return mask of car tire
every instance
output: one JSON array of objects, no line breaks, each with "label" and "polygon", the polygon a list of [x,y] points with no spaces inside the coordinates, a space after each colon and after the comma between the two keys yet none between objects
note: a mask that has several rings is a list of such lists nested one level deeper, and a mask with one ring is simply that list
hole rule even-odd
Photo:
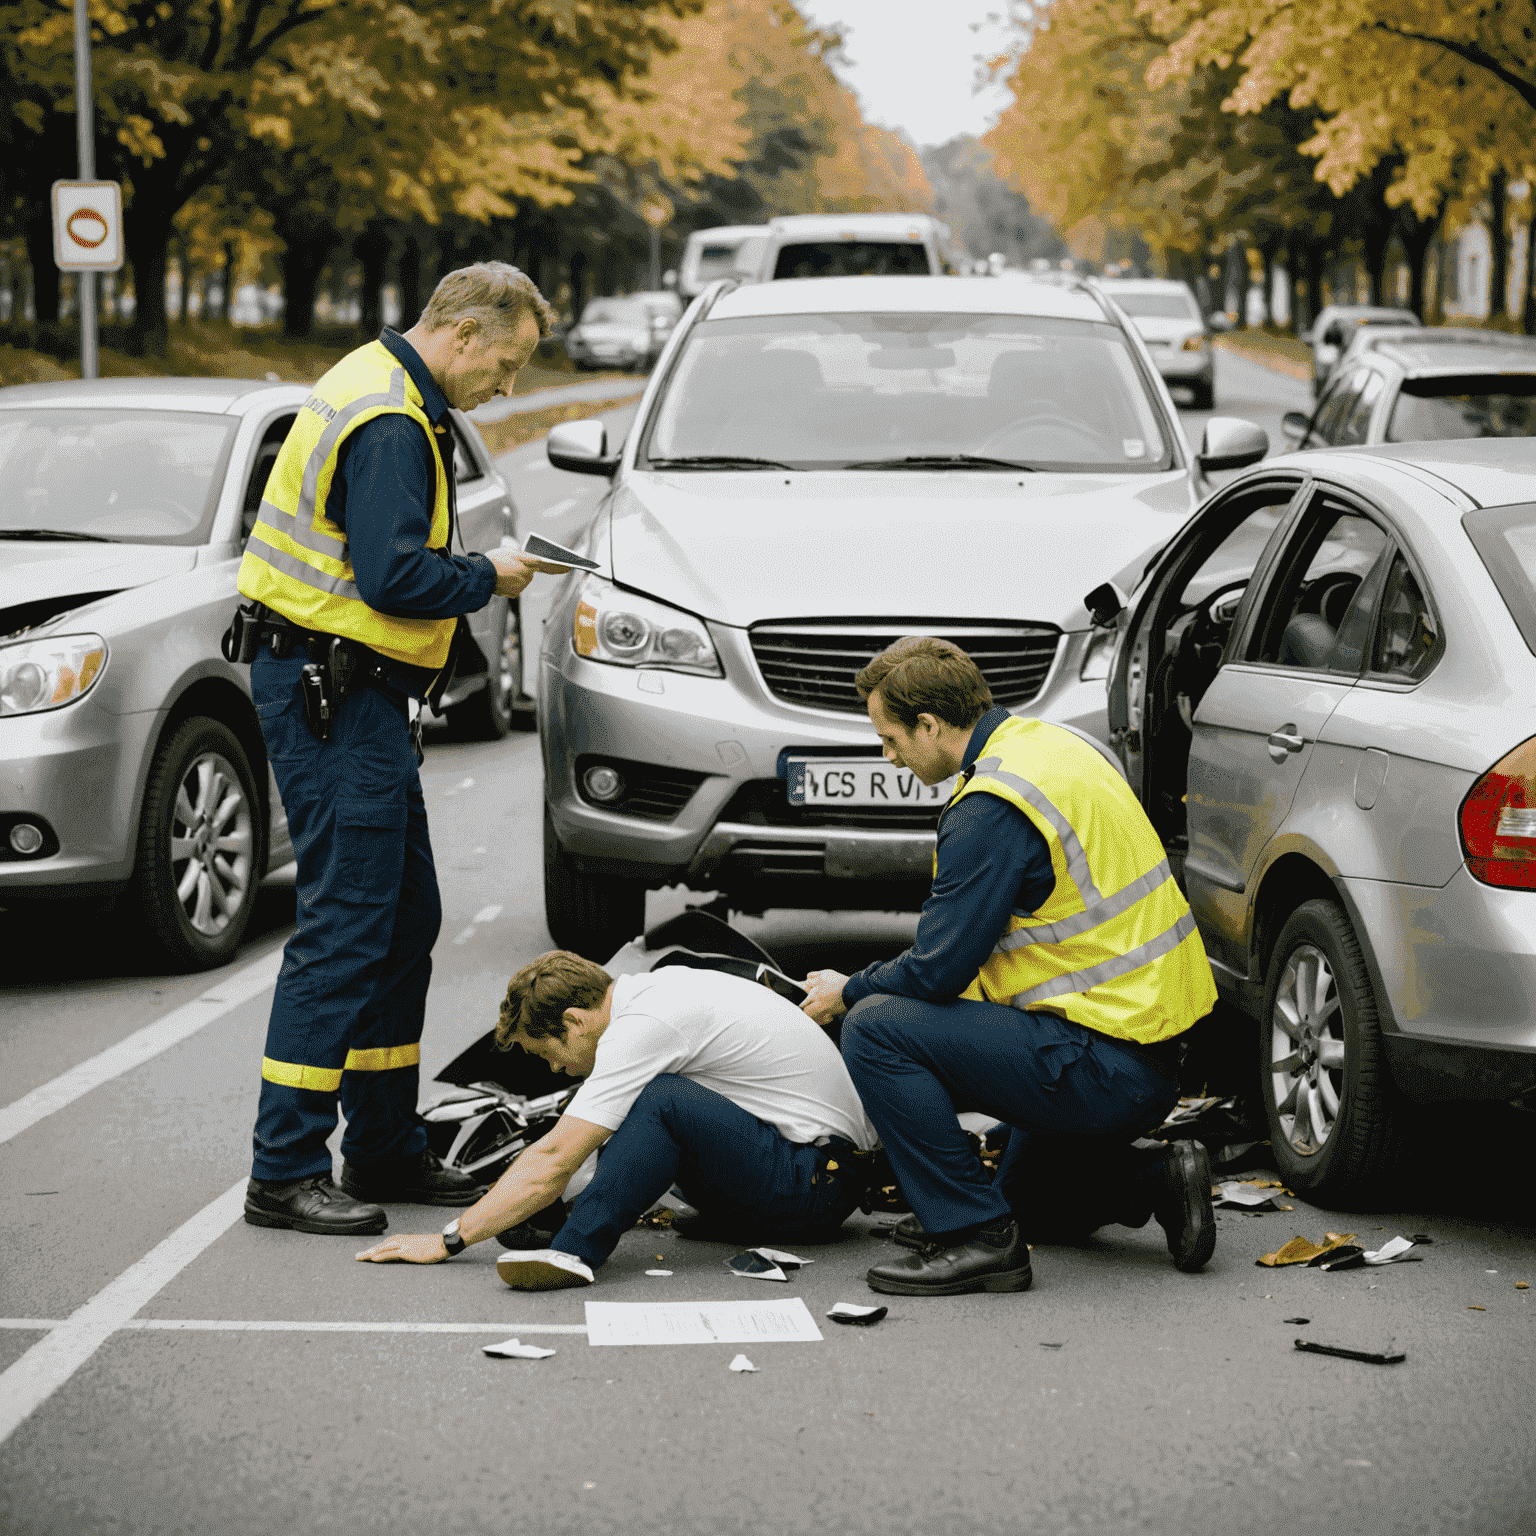
[{"label": "car tire", "polygon": [[1191,386],[1192,394],[1192,409],[1204,411],[1214,409],[1215,404],[1214,387],[1213,382],[1197,381]]},{"label": "car tire", "polygon": [[556,946],[602,963],[644,929],[646,888],[641,882],[616,876],[593,876],[583,873],[559,844],[549,809],[546,803],[543,821],[544,898],[547,926]]},{"label": "car tire", "polygon": [[509,600],[497,600],[486,684],[463,702],[446,710],[448,722],[455,736],[462,740],[493,741],[504,739],[519,717],[514,707],[520,685],[522,662],[517,621]]},{"label": "car tire", "polygon": [[250,918],[264,866],[265,839],[254,775],[242,744],[228,727],[210,717],[192,717],[174,728],[160,744],[151,765],[140,820],[132,893],[138,920],[151,944],[179,971],[197,971],[225,964],[235,955]]},{"label": "car tire", "polygon": [[1380,1181],[1398,1166],[1404,1145],[1405,1114],[1385,1056],[1375,994],[1358,940],[1343,911],[1330,900],[1308,900],[1292,914],[1281,931],[1270,961],[1260,1028],[1260,1092],[1277,1167],[1288,1185],[1324,1207],[1361,1206],[1381,1196]]}]

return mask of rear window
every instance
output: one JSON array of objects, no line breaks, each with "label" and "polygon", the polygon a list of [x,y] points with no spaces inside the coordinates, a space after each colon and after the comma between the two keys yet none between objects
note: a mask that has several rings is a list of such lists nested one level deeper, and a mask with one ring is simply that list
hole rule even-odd
[{"label": "rear window", "polygon": [[832,240],[791,244],[782,247],[777,256],[773,276],[777,279],[872,275],[926,275],[931,271],[926,246],[918,240],[900,242]]},{"label": "rear window", "polygon": [[1151,318],[1200,321],[1201,317],[1192,297],[1174,292],[1124,292],[1108,288],[1105,293],[1129,315],[1135,318]]},{"label": "rear window", "polygon": [[1388,442],[1411,442],[1453,439],[1536,436],[1536,375],[1483,375],[1406,380],[1395,404],[1387,432]]},{"label": "rear window", "polygon": [[1498,508],[1482,508],[1466,514],[1462,522],[1532,653],[1536,655],[1536,503]]}]

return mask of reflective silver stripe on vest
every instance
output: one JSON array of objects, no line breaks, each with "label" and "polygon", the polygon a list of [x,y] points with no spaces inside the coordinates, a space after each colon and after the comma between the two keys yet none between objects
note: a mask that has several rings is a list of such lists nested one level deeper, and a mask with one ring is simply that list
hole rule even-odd
[{"label": "reflective silver stripe on vest", "polygon": [[274,547],[261,538],[254,538],[247,542],[245,553],[270,565],[276,570],[306,586],[327,594],[363,603],[362,596],[356,584],[346,578],[333,576],[319,570],[289,553]]},{"label": "reflective silver stripe on vest", "polygon": [[1102,896],[1092,878],[1086,853],[1074,830],[1063,814],[1043,794],[1035,784],[1002,769],[1000,756],[977,761],[973,779],[986,777],[995,779],[1013,789],[1051,824],[1062,846],[1070,877],[1076,886],[1085,906],[1091,907],[1102,901]]},{"label": "reflective silver stripe on vest", "polygon": [[406,398],[406,375],[402,366],[391,374],[389,391],[357,398],[338,411],[323,432],[305,465],[300,498],[296,516],[301,525],[307,528],[313,524],[320,473],[341,438],[357,415],[377,407],[404,407]]},{"label": "reflective silver stripe on vest", "polygon": [[348,558],[345,535],[329,533],[302,522],[293,514],[288,513],[263,498],[257,521],[303,548],[335,560],[345,562]]},{"label": "reflective silver stripe on vest", "polygon": [[1123,914],[1172,878],[1167,860],[1162,860],[1154,868],[1113,895],[1077,914],[1056,923],[1026,927],[1004,935],[995,948],[994,953],[1005,953],[1034,944],[1060,943],[1089,931]]},{"label": "reflective silver stripe on vest", "polygon": [[1028,1009],[1045,1000],[1070,993],[1081,993],[1139,969],[1173,950],[1197,929],[1193,912],[1187,910],[1172,927],[1148,942],[1127,953],[1084,970],[1059,976],[1008,999],[1008,1005],[1020,1009]]}]

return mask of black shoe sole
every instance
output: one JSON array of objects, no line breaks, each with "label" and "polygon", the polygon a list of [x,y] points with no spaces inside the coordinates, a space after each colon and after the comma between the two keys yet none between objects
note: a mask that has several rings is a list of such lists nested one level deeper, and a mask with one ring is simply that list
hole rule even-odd
[{"label": "black shoe sole", "polygon": [[356,1200],[376,1204],[408,1204],[463,1208],[474,1204],[487,1193],[488,1186],[480,1186],[464,1193],[418,1189],[400,1189],[376,1190],[342,1179],[339,1184],[343,1191]]},{"label": "black shoe sole", "polygon": [[[1187,1147],[1194,1166],[1181,1198],[1181,1221],[1173,1232],[1164,1227],[1168,1248],[1179,1272],[1196,1273],[1213,1257],[1216,1239],[1214,1217],[1209,1192],[1211,1179],[1208,1155],[1194,1142],[1176,1142],[1171,1156],[1183,1158]],[[1188,1242],[1181,1241],[1187,1233]]]},{"label": "black shoe sole", "polygon": [[1032,1283],[1032,1268],[1028,1267],[1021,1270],[1007,1271],[943,1285],[920,1284],[891,1280],[876,1276],[872,1270],[866,1276],[867,1285],[878,1293],[917,1296],[946,1296],[979,1292],[1016,1293],[1030,1290]]},{"label": "black shoe sole", "polygon": [[350,1224],[320,1224],[248,1207],[244,1211],[244,1221],[252,1226],[292,1231],[313,1235],[365,1236],[382,1234],[387,1228],[387,1218],[382,1216]]}]

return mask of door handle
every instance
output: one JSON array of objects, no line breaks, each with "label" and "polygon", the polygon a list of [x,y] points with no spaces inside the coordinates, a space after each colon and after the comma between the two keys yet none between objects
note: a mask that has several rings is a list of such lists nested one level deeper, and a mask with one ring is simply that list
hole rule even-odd
[{"label": "door handle", "polygon": [[1300,752],[1306,744],[1294,723],[1288,723],[1267,737],[1267,743],[1270,756],[1277,763],[1283,762],[1287,755]]}]

